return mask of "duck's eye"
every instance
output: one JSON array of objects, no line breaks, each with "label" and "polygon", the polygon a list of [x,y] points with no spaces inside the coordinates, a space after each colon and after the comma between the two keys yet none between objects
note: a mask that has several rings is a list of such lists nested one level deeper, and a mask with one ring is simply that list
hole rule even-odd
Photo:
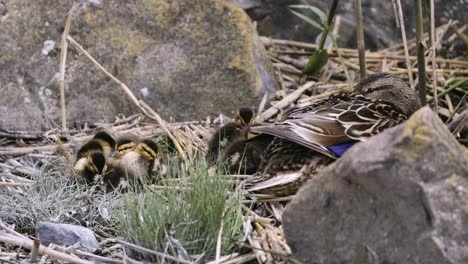
[{"label": "duck's eye", "polygon": [[383,85],[376,87],[372,87],[368,88],[366,92],[368,93],[372,93],[380,90],[390,90],[394,88],[392,85]]}]

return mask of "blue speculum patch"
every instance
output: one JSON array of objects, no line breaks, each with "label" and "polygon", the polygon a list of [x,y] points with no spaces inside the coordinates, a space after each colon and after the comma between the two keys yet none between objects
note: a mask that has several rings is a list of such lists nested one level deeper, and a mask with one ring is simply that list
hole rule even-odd
[{"label": "blue speculum patch", "polygon": [[346,143],[334,146],[327,147],[328,149],[334,153],[339,156],[342,156],[346,151],[347,150],[357,142],[349,142],[351,143]]}]

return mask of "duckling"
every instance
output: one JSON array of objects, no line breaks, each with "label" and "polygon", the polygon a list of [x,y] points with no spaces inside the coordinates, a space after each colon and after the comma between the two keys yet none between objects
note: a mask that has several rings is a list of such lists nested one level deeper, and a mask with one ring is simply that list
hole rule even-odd
[{"label": "duckling", "polygon": [[244,137],[245,128],[250,124],[254,116],[254,112],[249,108],[240,108],[237,113],[235,117],[233,122],[228,123],[218,129],[211,139],[208,144],[208,152],[206,157],[207,161],[211,164],[215,163],[218,159],[223,150],[224,150],[233,142],[240,138]]},{"label": "duckling", "polygon": [[122,136],[124,137],[119,137],[116,142],[116,147],[115,151],[110,154],[108,163],[114,167],[118,166],[123,156],[130,151],[134,150],[137,145],[139,141],[136,137],[132,136]]},{"label": "duckling", "polygon": [[107,169],[106,159],[104,155],[104,151],[102,146],[99,142],[95,140],[91,140],[82,146],[79,150],[77,154],[77,160],[74,167],[75,171],[79,174],[85,179],[87,183],[92,183],[96,182],[100,179],[101,175],[105,173]]},{"label": "duckling", "polygon": [[117,170],[120,171],[125,179],[127,179],[129,183],[142,182],[150,180],[155,174],[158,169],[155,165],[159,165],[158,154],[158,148],[156,144],[151,140],[147,139],[143,140],[136,145],[134,149],[129,151],[123,155],[117,167]]},{"label": "duckling", "polygon": [[122,177],[124,176],[124,172],[120,167],[120,163],[123,157],[129,152],[135,149],[138,143],[138,139],[134,136],[130,136],[122,136],[117,139],[117,145],[116,149],[110,156],[107,162],[110,168],[106,174],[102,178],[102,183],[107,191],[110,191],[121,188],[121,189],[125,189],[128,185],[126,181],[122,181]]},{"label": "duckling", "polygon": [[237,173],[246,174],[250,175],[256,172],[261,164],[263,152],[269,145],[272,141],[274,137],[270,135],[266,134],[262,134],[257,136],[252,140],[248,140],[246,135],[245,137],[239,138],[232,142],[226,149],[225,153],[222,154],[221,159],[228,167],[230,173],[233,174]]},{"label": "duckling", "polygon": [[112,152],[116,149],[117,144],[116,141],[113,136],[112,136],[107,132],[101,131],[94,135],[93,140],[97,142],[101,145],[103,149],[103,153],[106,158],[110,156]]},{"label": "duckling", "polygon": [[258,171],[246,181],[247,190],[256,192],[271,193],[285,195],[295,193],[301,184],[325,166],[338,158],[355,143],[364,140],[404,121],[422,105],[415,90],[411,89],[403,80],[396,76],[388,73],[377,73],[366,76],[356,85],[354,93],[344,93],[314,103],[308,106],[297,108],[287,112],[279,122],[272,124],[263,124],[250,127],[249,131],[256,133],[265,133],[276,137],[271,144],[265,151],[263,160]]},{"label": "duckling", "polygon": [[95,182],[99,180],[102,174],[106,173],[107,167],[106,160],[113,151],[115,149],[116,143],[115,139],[107,132],[99,132],[89,141],[82,146],[77,153],[77,159],[75,163],[74,169],[85,179],[87,183],[91,183]]}]

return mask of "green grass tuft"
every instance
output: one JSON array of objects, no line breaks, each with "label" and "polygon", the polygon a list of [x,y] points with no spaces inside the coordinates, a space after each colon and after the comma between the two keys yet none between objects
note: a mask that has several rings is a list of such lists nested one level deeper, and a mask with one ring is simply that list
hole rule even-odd
[{"label": "green grass tuft", "polygon": [[[230,185],[217,175],[208,176],[208,165],[205,160],[200,158],[188,169],[182,169],[178,160],[172,160],[172,164],[168,164],[169,172],[168,178],[186,178],[186,180],[178,181],[167,181],[164,191],[148,191],[137,193],[128,193],[124,199],[123,212],[119,230],[128,241],[162,252],[167,252],[172,255],[182,257],[188,254],[196,254],[205,253],[205,258],[209,258],[215,255],[216,243],[220,228],[223,222],[222,245],[222,252],[227,252],[234,247],[242,226],[241,203],[241,195],[237,192],[229,192]],[[155,261],[149,256],[139,256],[151,261]]]}]

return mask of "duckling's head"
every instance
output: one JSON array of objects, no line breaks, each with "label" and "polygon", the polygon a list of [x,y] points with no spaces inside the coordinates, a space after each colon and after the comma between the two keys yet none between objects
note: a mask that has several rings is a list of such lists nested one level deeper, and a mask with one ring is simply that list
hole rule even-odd
[{"label": "duckling's head", "polygon": [[93,173],[97,175],[101,175],[105,174],[107,169],[106,160],[102,152],[94,152],[90,154],[88,159],[89,161],[86,166],[86,169]]},{"label": "duckling's head", "polygon": [[409,116],[421,107],[421,102],[418,95],[415,90],[410,87],[407,83],[397,76],[393,75],[393,74],[381,72],[381,73],[370,74],[363,78],[355,87],[356,92],[363,95],[368,98],[374,100],[380,100],[392,103],[395,106],[406,115]]},{"label": "duckling's head", "polygon": [[99,152],[103,153],[103,147],[99,142],[95,140],[91,140],[83,145],[78,151],[77,154],[77,159],[79,159],[90,155],[90,153]]},{"label": "duckling's head", "polygon": [[235,119],[235,123],[240,126],[247,126],[252,120],[254,113],[250,108],[240,108],[237,113]]},{"label": "duckling's head", "polygon": [[102,131],[94,135],[93,139],[99,142],[103,147],[103,148],[107,148],[111,150],[112,151],[116,149],[117,144],[115,139],[109,133]]},{"label": "duckling's head", "polygon": [[134,148],[136,149],[132,150],[148,160],[153,160],[157,158],[158,154],[158,148],[155,142],[154,142],[151,140],[147,139],[142,141]]},{"label": "duckling's head", "polygon": [[117,146],[116,151],[111,154],[111,157],[114,158],[118,159],[130,151],[132,151],[137,145],[137,144],[134,139],[128,138],[121,138],[117,140]]}]

